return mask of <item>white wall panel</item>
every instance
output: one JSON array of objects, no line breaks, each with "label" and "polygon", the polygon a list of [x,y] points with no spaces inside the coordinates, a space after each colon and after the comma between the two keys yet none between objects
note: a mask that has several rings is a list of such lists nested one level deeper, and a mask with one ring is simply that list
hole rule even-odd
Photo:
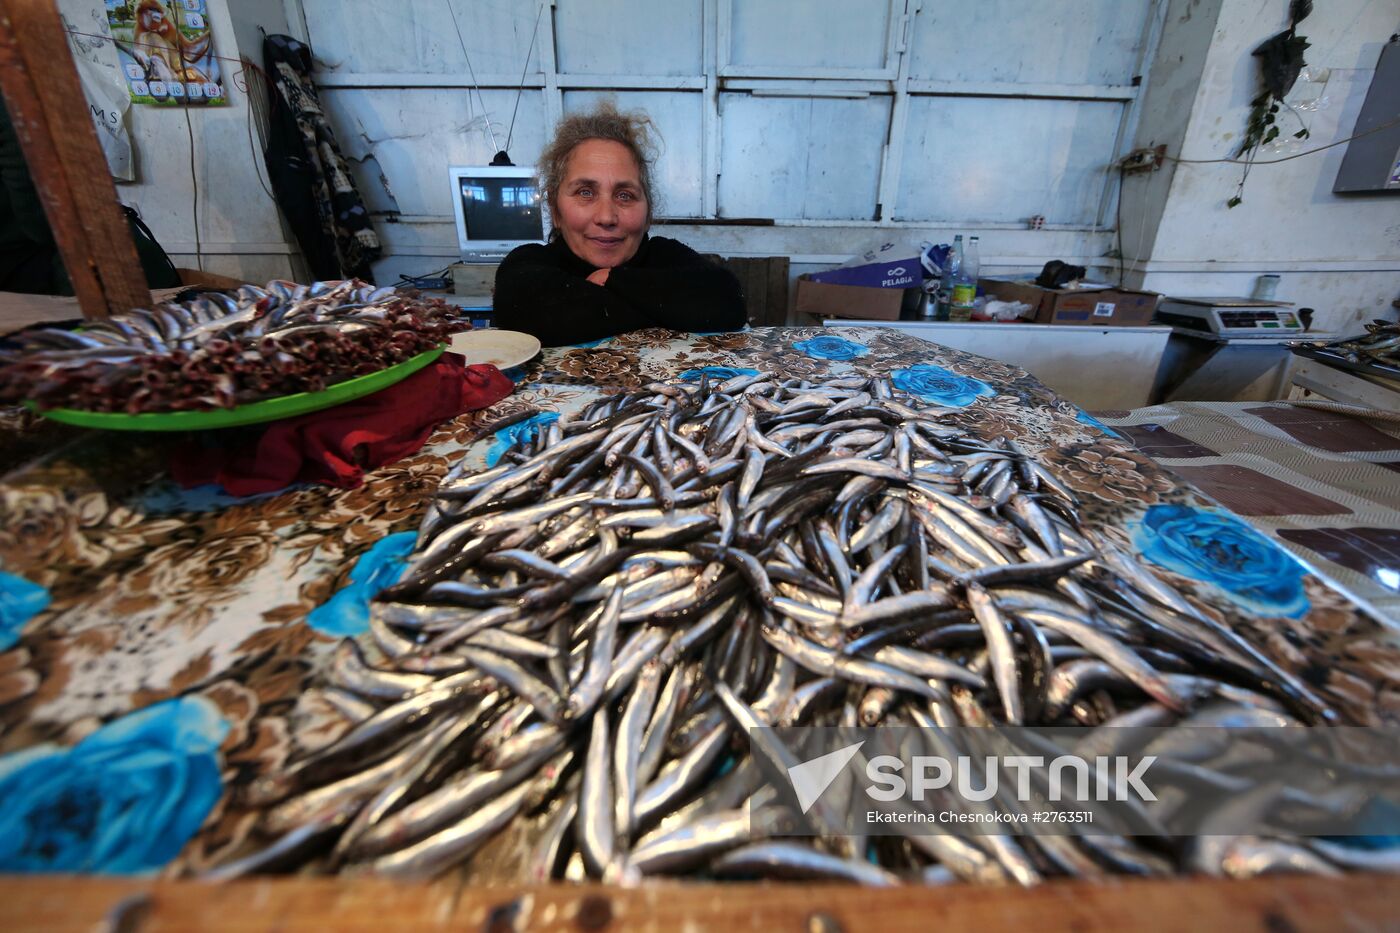
[{"label": "white wall panel", "polygon": [[[523,68],[538,10],[536,3],[517,0],[395,0],[391,2],[364,0],[302,0],[311,46],[319,63],[328,70],[339,72],[378,73],[468,73],[464,44],[475,74],[519,74]],[[531,60],[533,71],[539,72],[538,42]],[[461,42],[454,27],[452,13],[461,32]],[[540,29],[548,28],[546,20],[541,20]]]},{"label": "white wall panel", "polygon": [[719,0],[729,5],[731,43],[728,52],[728,64],[740,66],[781,68],[874,69],[886,67],[886,37],[889,24],[889,0],[806,0],[798,4],[786,0]]},{"label": "white wall panel", "polygon": [[[356,175],[357,183],[368,197],[380,198],[378,173],[364,167],[376,163],[390,184],[399,211],[407,215],[445,215],[450,219],[453,210],[446,168],[451,165],[488,165],[495,152],[483,129],[483,116],[476,93],[463,89],[414,88],[410,89],[371,88],[347,90],[325,90],[321,99]],[[544,144],[542,93],[526,90],[522,97],[510,152],[516,164],[531,165]],[[497,136],[497,145],[503,145],[516,93],[513,89],[482,92]],[[372,164],[360,160],[370,152],[374,157]]]},{"label": "white wall panel", "polygon": [[368,201],[376,210],[398,212],[402,223],[380,225],[389,250],[450,250],[450,207],[443,174],[449,163],[485,163],[505,141],[522,66],[542,8],[510,154],[520,164],[534,162],[557,117],[609,96],[624,109],[645,108],[657,123],[664,144],[656,167],[660,217],[771,217],[781,226],[830,225],[831,253],[844,252],[838,232],[874,222],[880,199],[885,220],[919,226],[1016,225],[1037,212],[1056,224],[1090,230],[1113,212],[1101,205],[1131,93],[1122,90],[1138,72],[1146,16],[1161,0],[917,0],[473,0],[450,0],[476,73],[487,85],[481,94],[464,86],[468,71],[445,0],[405,0],[401,3],[288,0],[303,9],[311,42],[326,79],[322,95]]},{"label": "white wall panel", "polygon": [[702,30],[702,3],[698,0],[667,0],[663,3],[644,0],[557,0],[556,23],[558,68],[561,72],[577,74],[606,74],[691,75],[701,72]]},{"label": "white wall panel", "polygon": [[653,168],[654,183],[658,189],[658,204],[653,208],[655,215],[671,217],[697,217],[701,215],[701,115],[704,96],[697,92],[599,92],[571,91],[563,95],[565,114],[588,109],[602,99],[611,99],[622,111],[640,109],[650,115],[660,136],[659,155]]},{"label": "white wall panel", "polygon": [[1150,0],[977,0],[976,4],[956,0],[925,0],[915,19],[911,75],[914,79],[1067,84],[1121,85],[1130,83],[1140,57],[1139,43],[1152,5]]},{"label": "white wall panel", "polygon": [[888,96],[851,99],[784,97],[754,97],[738,94],[721,94],[720,99],[721,129],[719,211],[721,217],[762,217],[779,219],[870,220],[873,215],[879,176],[881,148],[889,119],[891,102]]},{"label": "white wall panel", "polygon": [[1121,103],[1084,101],[918,97],[911,101],[896,220],[988,223],[1019,222],[1040,213],[1052,224],[1092,224],[1096,217],[1122,111]]}]

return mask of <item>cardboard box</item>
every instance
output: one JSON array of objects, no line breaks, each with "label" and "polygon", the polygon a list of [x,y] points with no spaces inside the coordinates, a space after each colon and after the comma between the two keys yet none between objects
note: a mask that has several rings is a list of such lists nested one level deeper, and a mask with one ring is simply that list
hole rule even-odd
[{"label": "cardboard box", "polygon": [[1153,292],[1117,288],[1045,289],[1031,282],[994,279],[979,279],[979,285],[988,296],[1007,301],[1020,301],[1030,304],[1034,310],[1033,320],[1037,323],[1096,326],[1138,326],[1150,324],[1161,294]]},{"label": "cardboard box", "polygon": [[809,273],[798,277],[794,310],[821,317],[849,318],[875,320],[898,320],[909,289],[890,287],[869,287],[857,285],[833,284],[813,280]]},{"label": "cardboard box", "polygon": [[[893,289],[900,289],[919,286],[922,280],[922,268],[918,255],[878,257],[875,261],[857,265],[848,265],[808,274],[811,281],[824,284]],[[888,252],[898,252],[890,248]]]},{"label": "cardboard box", "polygon": [[449,267],[453,294],[464,296],[494,296],[494,285],[499,263],[456,263]]}]

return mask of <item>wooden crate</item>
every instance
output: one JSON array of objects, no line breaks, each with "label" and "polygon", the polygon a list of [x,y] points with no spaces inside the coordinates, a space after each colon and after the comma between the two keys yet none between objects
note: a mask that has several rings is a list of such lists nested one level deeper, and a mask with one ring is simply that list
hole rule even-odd
[{"label": "wooden crate", "polygon": [[733,273],[739,281],[746,305],[749,326],[785,326],[787,322],[789,293],[789,257],[721,257],[710,253],[707,258],[720,264]]}]

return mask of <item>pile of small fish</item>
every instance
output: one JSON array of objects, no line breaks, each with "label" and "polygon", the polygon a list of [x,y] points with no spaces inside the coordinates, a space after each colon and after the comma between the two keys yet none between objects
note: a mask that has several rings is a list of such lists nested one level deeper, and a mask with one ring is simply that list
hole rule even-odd
[{"label": "pile of small fish", "polygon": [[297,392],[315,391],[356,376],[376,372],[444,343],[450,334],[468,327],[455,321],[456,309],[438,299],[412,299],[398,295],[392,287],[378,288],[353,279],[304,285],[277,280],[265,287],[243,286],[232,293],[208,292],[182,303],[170,303],[86,323],[79,330],[37,329],[17,334],[18,350],[0,350],[0,403],[35,402],[41,409],[67,407],[81,410],[141,412],[223,408]]},{"label": "pile of small fish", "polygon": [[340,644],[316,693],[355,723],[342,737],[252,785],[244,805],[261,809],[260,849],[212,872],[214,878],[298,867],[424,877],[466,864],[474,877],[509,881],[592,878],[627,883],[655,875],[840,879],[872,884],[950,880],[1030,884],[1045,876],[1331,869],[1331,860],[1297,841],[1248,837],[1182,852],[1169,841],[1120,837],[912,835],[876,843],[832,833],[799,840],[756,759],[786,767],[796,759],[777,739],[748,739],[755,725],[1118,725],[1330,723],[1338,717],[1320,697],[1080,520],[1074,494],[1012,441],[984,441],[945,420],[949,411],[895,391],[887,379],[854,376],[812,383],[767,375],[657,384],[606,399],[516,445],[490,470],[449,473],[430,505],[406,576],[371,603],[372,642]]},{"label": "pile of small fish", "polygon": [[1292,344],[1337,355],[1350,362],[1400,370],[1400,322],[1377,320],[1365,325],[1367,335],[1332,342],[1312,341]]}]

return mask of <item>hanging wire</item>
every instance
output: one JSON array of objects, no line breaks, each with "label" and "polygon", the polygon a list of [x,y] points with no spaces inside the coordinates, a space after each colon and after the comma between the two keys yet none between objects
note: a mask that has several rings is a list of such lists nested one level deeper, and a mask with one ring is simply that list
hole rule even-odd
[{"label": "hanging wire", "polygon": [[1209,159],[1188,159],[1167,155],[1163,157],[1170,161],[1187,164],[1213,164],[1222,163],[1256,165],[1278,164],[1332,148],[1381,131],[1400,124],[1400,118],[1396,118],[1367,130],[1324,145],[1275,159],[1249,159],[1231,158]]},{"label": "hanging wire", "polygon": [[473,67],[464,42],[451,0],[444,0],[450,15],[462,51],[468,67],[470,77],[480,103],[493,150],[498,150],[494,133],[491,127],[489,115],[480,87],[475,76]]},{"label": "hanging wire", "polygon": [[[1275,159],[1238,158],[1192,159],[1163,155],[1165,160],[1183,164],[1243,164],[1250,168],[1259,165],[1278,164],[1330,149],[1381,131],[1400,124],[1400,118],[1397,118],[1331,143]],[[1123,252],[1124,243],[1122,233],[1122,201],[1125,191],[1126,174],[1123,166],[1119,163],[1119,186],[1117,202],[1115,206],[1119,272],[1119,287],[1123,286],[1126,258]],[[1142,222],[1145,231],[1146,210],[1145,203]],[[1141,230],[1137,247],[1141,247]]]},{"label": "hanging wire", "polygon": [[[76,29],[67,29],[66,33],[73,36],[96,39],[111,43],[119,49],[136,48],[148,48],[162,50],[167,50],[168,46],[162,44],[130,41],[132,42],[119,41],[111,36],[84,32]],[[218,55],[210,53],[203,57],[238,65],[245,65],[257,71],[262,71],[257,65],[246,59]]]},{"label": "hanging wire", "polygon": [[266,141],[270,131],[270,121],[268,95],[274,92],[265,72],[245,57],[241,59],[244,69],[233,77],[236,84],[241,77],[243,83],[240,87],[247,97],[247,114],[246,127],[250,150],[254,157],[254,168],[260,185],[271,200],[276,204],[276,198],[269,186],[270,179],[265,180],[262,154],[254,140],[255,123],[259,139]]},{"label": "hanging wire", "polygon": [[1118,283],[1120,289],[1124,287],[1125,267],[1124,242],[1122,226],[1122,202],[1126,192],[1126,174],[1121,164],[1118,169],[1118,189],[1115,204],[1115,232],[1117,243]]},{"label": "hanging wire", "polygon": [[190,175],[193,191],[192,206],[196,267],[203,272],[202,259],[202,246],[199,228],[199,192],[195,156],[195,146],[188,106],[183,108],[189,142]]},{"label": "hanging wire", "polygon": [[517,95],[513,109],[504,151],[508,153],[513,135],[513,127],[515,122],[529,64],[537,37],[539,24],[547,0],[540,0],[539,7],[532,31],[530,44],[526,55],[519,86],[517,90]]}]

